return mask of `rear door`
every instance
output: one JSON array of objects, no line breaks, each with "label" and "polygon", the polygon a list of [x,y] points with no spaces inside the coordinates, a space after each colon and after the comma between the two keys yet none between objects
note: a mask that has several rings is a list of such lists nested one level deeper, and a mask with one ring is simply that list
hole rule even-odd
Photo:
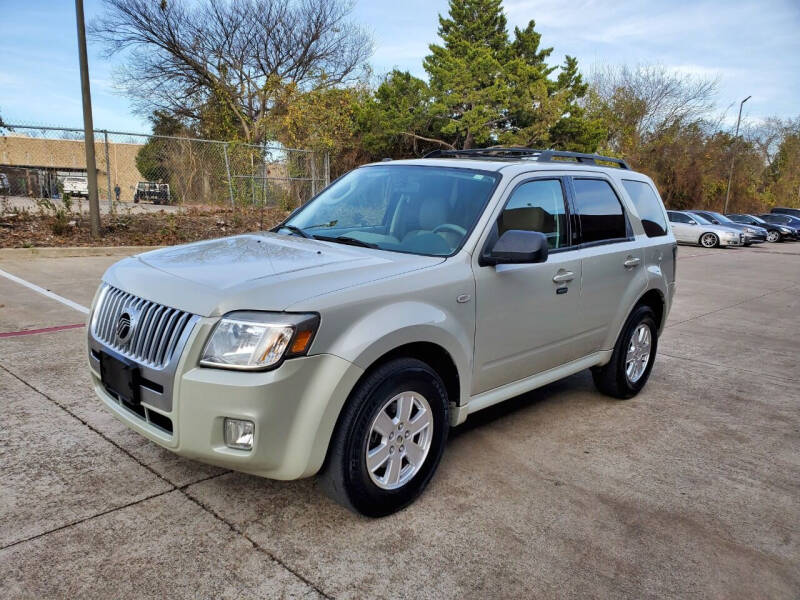
[{"label": "rear door", "polygon": [[646,284],[644,253],[642,246],[635,238],[625,209],[614,183],[603,175],[599,173],[595,175],[570,177],[572,207],[580,234],[582,263],[581,294],[577,320],[585,341],[584,354],[608,349],[611,327],[616,324],[620,310],[631,305],[644,291]]}]

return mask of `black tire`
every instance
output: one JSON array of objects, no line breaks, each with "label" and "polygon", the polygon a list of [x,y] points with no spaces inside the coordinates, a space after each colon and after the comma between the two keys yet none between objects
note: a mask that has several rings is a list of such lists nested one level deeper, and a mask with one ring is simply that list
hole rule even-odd
[{"label": "black tire", "polygon": [[[638,305],[629,316],[616,343],[610,362],[602,367],[593,367],[591,371],[595,385],[600,392],[619,399],[629,399],[639,393],[649,378],[655,359],[658,344],[657,329],[654,311],[647,305]],[[632,335],[641,323],[649,326],[651,339],[649,360],[644,371],[636,381],[632,382],[626,374],[626,358]]]},{"label": "black tire", "polygon": [[[379,517],[391,514],[410,504],[422,493],[438,466],[445,446],[449,428],[448,399],[445,386],[441,378],[428,364],[413,358],[398,358],[385,363],[366,376],[352,392],[340,416],[329,447],[327,458],[319,477],[321,486],[329,497],[350,509],[366,516]],[[422,395],[430,406],[433,419],[433,431],[430,448],[419,469],[408,482],[396,489],[383,489],[374,483],[367,469],[366,457],[368,440],[373,421],[387,402],[397,394],[411,390]]]}]

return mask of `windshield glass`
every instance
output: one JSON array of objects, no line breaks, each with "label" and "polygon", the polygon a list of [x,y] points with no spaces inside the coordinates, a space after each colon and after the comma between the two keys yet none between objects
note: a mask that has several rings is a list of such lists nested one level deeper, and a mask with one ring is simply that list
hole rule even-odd
[{"label": "windshield glass", "polygon": [[710,214],[721,223],[726,224],[734,223],[734,221],[720,213],[714,212],[709,212],[709,215]]},{"label": "windshield glass", "polygon": [[696,213],[692,213],[689,215],[699,223],[704,224],[713,224],[713,223],[704,217]]},{"label": "windshield glass", "polygon": [[756,216],[752,216],[751,214],[750,218],[757,223],[762,224],[766,224],[768,223],[764,220]]},{"label": "windshield glass", "polygon": [[279,228],[279,232],[388,250],[428,255],[449,256],[458,250],[483,210],[500,176],[495,173],[458,168],[399,165],[378,165],[356,169],[336,181]]}]

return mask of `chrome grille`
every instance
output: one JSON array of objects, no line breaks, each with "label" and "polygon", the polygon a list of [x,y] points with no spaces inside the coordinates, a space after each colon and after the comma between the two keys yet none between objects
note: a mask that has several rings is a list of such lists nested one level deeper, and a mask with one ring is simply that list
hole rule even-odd
[{"label": "chrome grille", "polygon": [[[169,362],[182,335],[193,315],[189,313],[153,302],[122,291],[108,285],[103,291],[92,320],[92,331],[96,339],[124,356],[154,368],[162,368]],[[122,342],[118,333],[119,318],[125,313],[136,316],[132,326],[132,333]]]}]

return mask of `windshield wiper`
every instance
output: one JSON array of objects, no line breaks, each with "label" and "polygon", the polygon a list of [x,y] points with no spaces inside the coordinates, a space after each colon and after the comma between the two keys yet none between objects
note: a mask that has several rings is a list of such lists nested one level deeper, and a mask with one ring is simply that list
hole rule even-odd
[{"label": "windshield wiper", "polygon": [[377,244],[367,242],[351,237],[345,235],[333,237],[333,236],[314,235],[313,237],[318,240],[335,242],[350,245],[375,249],[381,249]]},{"label": "windshield wiper", "polygon": [[292,225],[288,225],[284,224],[284,225],[279,226],[279,229],[287,229],[291,232],[302,237],[309,239],[313,239],[314,236],[306,232],[302,229],[296,226]]},{"label": "windshield wiper", "polygon": [[311,229],[324,228],[331,228],[335,226],[338,222],[338,220],[332,220],[328,222],[311,225],[304,228],[306,231]]}]

